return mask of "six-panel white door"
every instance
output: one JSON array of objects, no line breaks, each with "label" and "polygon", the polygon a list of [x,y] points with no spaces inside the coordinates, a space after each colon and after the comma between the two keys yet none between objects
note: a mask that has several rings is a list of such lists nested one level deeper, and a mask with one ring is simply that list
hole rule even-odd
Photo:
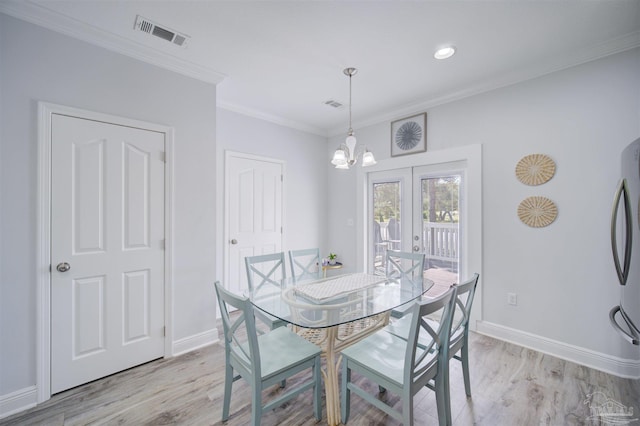
[{"label": "six-panel white door", "polygon": [[231,154],[226,157],[226,197],[228,224],[227,236],[228,270],[226,287],[240,295],[248,288],[244,258],[248,256],[274,253],[282,250],[282,205],[283,163]]},{"label": "six-panel white door", "polygon": [[51,195],[51,392],[55,393],[163,356],[164,352],[164,167],[165,135],[159,132],[55,114],[52,118],[51,137],[52,160]]}]

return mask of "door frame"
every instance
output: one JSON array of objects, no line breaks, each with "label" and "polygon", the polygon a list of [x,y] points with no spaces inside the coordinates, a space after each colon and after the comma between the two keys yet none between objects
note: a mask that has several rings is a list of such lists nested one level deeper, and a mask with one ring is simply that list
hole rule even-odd
[{"label": "door frame", "polygon": [[480,274],[478,289],[475,294],[474,308],[471,315],[470,328],[475,331],[479,322],[483,320],[483,309],[482,284],[483,274],[482,270],[483,262],[482,252],[483,242],[482,197],[482,144],[476,144],[461,147],[432,151],[425,153],[379,160],[377,164],[366,168],[356,168],[356,216],[360,218],[359,225],[356,230],[356,240],[364,243],[358,246],[357,259],[357,265],[360,270],[367,270],[369,239],[367,210],[369,201],[368,188],[368,173],[404,168],[410,168],[431,165],[460,170],[464,164],[466,182],[464,191],[466,200],[467,216],[467,224],[464,237],[464,246],[460,250],[467,253],[467,259],[464,266],[460,264],[460,276],[465,279],[475,272]]},{"label": "door frame", "polygon": [[165,326],[164,349],[164,358],[172,354],[172,289],[173,197],[173,153],[174,129],[167,126],[45,102],[38,102],[38,134],[37,231],[36,292],[37,308],[36,383],[37,403],[43,402],[51,398],[51,239],[51,129],[52,115],[58,114],[158,132],[165,134],[165,168],[164,187],[165,231],[164,280],[164,320]]},{"label": "door frame", "polygon": [[[282,223],[281,244],[282,252],[286,251],[285,243],[286,239],[286,198],[286,162],[280,159],[228,150],[224,150],[224,187],[223,194],[224,206],[223,229],[223,237],[222,241],[223,247],[223,285],[226,287],[229,280],[229,244],[230,240],[229,229],[229,175],[228,158],[235,157],[245,159],[279,164],[282,169],[282,195],[281,199]],[[217,318],[221,318],[221,313],[217,310]]]}]

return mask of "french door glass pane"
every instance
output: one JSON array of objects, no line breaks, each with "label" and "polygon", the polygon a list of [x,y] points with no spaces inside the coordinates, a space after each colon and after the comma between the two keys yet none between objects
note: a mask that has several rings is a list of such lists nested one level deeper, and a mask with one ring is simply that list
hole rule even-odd
[{"label": "french door glass pane", "polygon": [[433,295],[446,290],[450,284],[459,282],[460,214],[459,195],[460,191],[461,175],[454,174],[445,176],[421,178],[422,236],[422,243],[425,256],[425,277],[429,278],[435,282],[436,286],[429,294]]},{"label": "french door glass pane", "polygon": [[385,266],[384,262],[387,249],[400,250],[402,246],[401,229],[401,181],[390,181],[392,182],[373,183],[373,237],[371,240],[373,245],[371,253],[373,253],[372,259],[374,273],[385,274]]}]

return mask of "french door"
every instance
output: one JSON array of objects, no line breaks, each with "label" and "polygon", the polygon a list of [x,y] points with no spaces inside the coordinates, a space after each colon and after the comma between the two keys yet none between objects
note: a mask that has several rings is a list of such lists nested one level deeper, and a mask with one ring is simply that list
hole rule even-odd
[{"label": "french door", "polygon": [[369,174],[369,196],[370,246],[368,252],[368,268],[375,273],[384,273],[386,252],[390,250],[421,252],[425,254],[424,276],[434,281],[435,285],[429,293],[436,294],[446,290],[451,284],[459,282],[460,266],[463,255],[460,251],[462,230],[466,216],[463,199],[464,170],[448,169],[436,165],[404,168]]}]

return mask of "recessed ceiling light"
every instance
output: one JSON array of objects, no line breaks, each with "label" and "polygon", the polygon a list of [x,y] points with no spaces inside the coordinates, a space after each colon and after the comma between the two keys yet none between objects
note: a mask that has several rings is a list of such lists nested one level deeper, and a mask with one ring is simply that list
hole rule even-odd
[{"label": "recessed ceiling light", "polygon": [[446,46],[435,51],[434,56],[437,59],[445,59],[449,58],[455,54],[456,50],[454,46]]}]

